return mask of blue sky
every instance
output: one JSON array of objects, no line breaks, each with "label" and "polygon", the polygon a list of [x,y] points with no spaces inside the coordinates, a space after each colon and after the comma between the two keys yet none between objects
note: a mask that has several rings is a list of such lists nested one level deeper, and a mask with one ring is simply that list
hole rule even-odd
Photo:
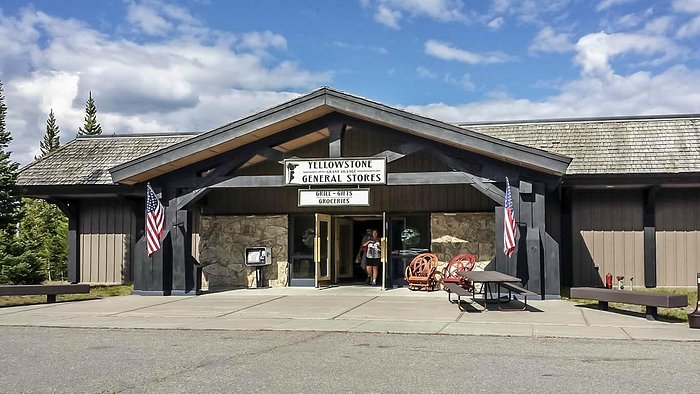
[{"label": "blue sky", "polygon": [[700,0],[451,0],[233,1],[203,0],[24,1],[6,0],[0,3],[0,72],[8,107],[8,127],[13,135],[13,158],[25,164],[36,155],[48,112],[52,108],[62,129],[62,143],[72,139],[81,123],[88,91],[92,91],[98,107],[98,118],[106,134],[169,131],[204,131],[326,85],[445,121],[473,121],[700,112]]}]

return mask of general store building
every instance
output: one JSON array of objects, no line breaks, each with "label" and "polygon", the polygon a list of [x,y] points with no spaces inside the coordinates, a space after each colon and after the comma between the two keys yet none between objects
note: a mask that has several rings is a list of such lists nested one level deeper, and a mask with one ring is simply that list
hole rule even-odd
[{"label": "general store building", "polygon": [[[73,282],[102,283],[133,283],[136,294],[194,294],[203,289],[227,289],[257,286],[323,286],[353,284],[364,279],[354,260],[361,239],[367,228],[377,228],[383,240],[382,288],[402,287],[403,269],[415,251],[430,250],[444,261],[459,253],[475,253],[483,269],[496,270],[519,277],[527,287],[544,297],[559,297],[561,286],[601,284],[606,273],[625,276],[640,286],[691,286],[700,267],[700,117],[694,115],[556,120],[498,123],[452,124],[414,114],[360,97],[324,87],[290,101],[204,133],[80,136],[53,153],[23,168],[19,178],[27,196],[44,198],[58,205],[69,218],[69,279]],[[166,231],[162,250],[148,258],[144,242],[144,195],[147,182],[157,191],[166,209]],[[509,181],[519,233],[518,249],[510,259],[502,253],[505,179]],[[244,264],[248,247],[269,247],[269,264],[264,267],[263,283],[256,283],[254,270]]]}]

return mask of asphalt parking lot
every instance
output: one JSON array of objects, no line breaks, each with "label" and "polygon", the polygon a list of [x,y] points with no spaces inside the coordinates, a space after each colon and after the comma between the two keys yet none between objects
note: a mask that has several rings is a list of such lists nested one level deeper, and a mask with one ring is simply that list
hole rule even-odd
[{"label": "asphalt parking lot", "polygon": [[462,336],[335,332],[287,331],[223,331],[55,328],[33,327],[1,327],[0,386],[5,393],[92,392],[120,393],[243,392],[482,392],[497,390],[512,392],[608,392],[622,390],[633,392],[694,392],[700,355],[695,343],[659,341],[634,341],[516,337]]}]

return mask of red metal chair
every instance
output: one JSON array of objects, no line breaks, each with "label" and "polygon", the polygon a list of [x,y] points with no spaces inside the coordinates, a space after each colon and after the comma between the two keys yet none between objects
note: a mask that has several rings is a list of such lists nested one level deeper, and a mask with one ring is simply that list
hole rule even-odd
[{"label": "red metal chair", "polygon": [[473,290],[473,283],[467,279],[462,277],[457,274],[458,271],[471,271],[476,265],[476,256],[472,254],[460,254],[460,255],[453,257],[444,268],[442,274],[442,279],[443,283],[455,283],[466,290],[471,291]]},{"label": "red metal chair", "polygon": [[408,284],[408,288],[411,290],[421,290],[430,291],[434,289],[436,284],[435,275],[438,263],[438,258],[435,254],[429,253],[421,253],[412,260],[409,266],[406,267],[405,274],[405,278]]}]

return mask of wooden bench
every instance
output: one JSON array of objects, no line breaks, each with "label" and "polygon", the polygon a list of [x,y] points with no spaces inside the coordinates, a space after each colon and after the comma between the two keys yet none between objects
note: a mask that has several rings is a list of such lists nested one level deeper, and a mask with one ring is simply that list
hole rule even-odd
[{"label": "wooden bench", "polygon": [[670,294],[634,291],[602,288],[586,287],[573,287],[570,292],[570,297],[573,298],[597,300],[599,303],[599,309],[604,310],[608,310],[608,302],[615,302],[629,304],[644,305],[646,309],[645,315],[648,320],[655,320],[658,315],[658,307],[672,308],[675,307],[685,307],[689,304],[687,295],[681,294]]},{"label": "wooden bench", "polygon": [[90,288],[88,284],[61,284],[57,285],[4,285],[0,286],[0,296],[38,295],[47,295],[47,303],[56,303],[56,295],[61,294],[87,294],[90,292]]},{"label": "wooden bench", "polygon": [[[502,287],[508,290],[509,294],[508,295],[509,302],[512,298],[512,294],[514,293],[523,297],[524,299],[524,306],[522,310],[527,310],[527,297],[532,296],[538,296],[538,294],[515,284],[510,282],[504,282],[499,284]],[[500,304],[499,307],[500,310]]]}]

